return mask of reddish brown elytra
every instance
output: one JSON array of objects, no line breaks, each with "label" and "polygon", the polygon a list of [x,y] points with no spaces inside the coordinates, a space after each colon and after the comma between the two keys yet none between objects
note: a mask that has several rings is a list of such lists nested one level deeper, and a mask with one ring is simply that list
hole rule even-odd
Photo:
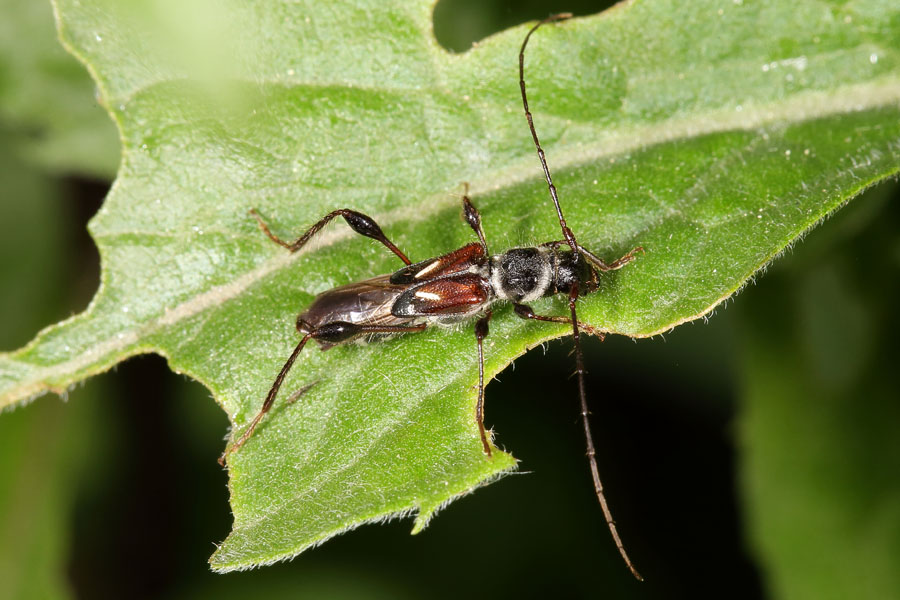
[{"label": "reddish brown elytra", "polygon": [[[338,287],[320,294],[297,319],[296,326],[302,337],[277,376],[256,416],[219,459],[223,465],[228,455],[245,444],[274,402],[284,379],[307,342],[312,338],[325,348],[365,336],[379,336],[422,331],[431,324],[476,318],[474,329],[478,352],[479,378],[475,418],[484,452],[489,458],[493,452],[483,425],[484,397],[484,363],[483,340],[488,335],[491,306],[498,301],[511,302],[516,315],[524,319],[568,324],[572,327],[581,412],[589,463],[596,493],[614,541],[627,566],[637,579],[642,579],[626,553],[606,502],[598,471],[589,423],[580,335],[582,331],[602,337],[602,333],[577,320],[576,305],[577,297],[597,291],[600,273],[618,269],[632,261],[640,246],[609,264],[579,244],[566,222],[528,106],[524,76],[524,52],[531,35],[543,24],[570,18],[572,14],[557,14],[537,23],[526,35],[519,53],[519,80],[524,110],[564,238],[535,246],[515,248],[493,255],[489,253],[479,213],[468,197],[468,186],[463,200],[463,217],[479,239],[447,254],[413,264],[385,235],[379,225],[371,217],[350,209],[336,210],[328,214],[292,243],[275,236],[256,211],[251,211],[263,231],[271,240],[295,253],[333,219],[341,216],[355,232],[379,241],[395,254],[406,266],[393,273]],[[567,295],[570,316],[548,316],[535,314],[528,304],[536,299],[557,294]]]}]

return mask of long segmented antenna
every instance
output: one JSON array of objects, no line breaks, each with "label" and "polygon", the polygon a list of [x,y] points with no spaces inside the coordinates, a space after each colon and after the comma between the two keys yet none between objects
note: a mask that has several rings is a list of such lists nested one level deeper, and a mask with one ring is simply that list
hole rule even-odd
[{"label": "long segmented antenna", "polygon": [[[583,354],[581,348],[576,306],[579,291],[578,286],[574,284],[569,296],[569,305],[571,314],[576,362],[576,369],[583,426],[586,440],[588,459],[596,494],[615,545],[629,570],[640,582],[643,578],[636,570],[623,545],[604,494],[596,459],[596,454],[589,423],[589,413],[585,386]],[[573,233],[566,223],[559,201],[556,188],[553,183],[546,159],[533,123],[533,118],[528,105],[524,75],[524,52],[530,37],[542,24],[572,18],[572,13],[563,13],[550,16],[534,25],[523,41],[519,55],[519,80],[525,114],[559,220],[565,240],[571,248],[575,256],[583,256],[582,248],[578,244]]]},{"label": "long segmented antenna", "polygon": [[556,188],[552,181],[550,171],[533,122],[533,118],[528,105],[524,75],[524,53],[530,37],[541,25],[551,22],[565,20],[573,17],[572,13],[560,13],[546,18],[534,25],[523,41],[519,55],[519,81],[525,114],[537,151],[562,230],[563,235],[575,255],[579,254],[578,245],[573,232],[567,225],[559,201]]},{"label": "long segmented antenna", "polygon": [[614,542],[627,567],[636,579],[643,582],[643,578],[635,568],[626,551],[620,537],[614,520],[605,498],[596,460],[596,452],[589,423],[589,414],[584,377],[584,371],[583,357],[580,345],[580,335],[576,313],[577,287],[573,285],[573,291],[570,295],[569,305],[572,316],[573,340],[575,346],[576,366],[582,419],[587,448],[587,454],[596,494]]}]

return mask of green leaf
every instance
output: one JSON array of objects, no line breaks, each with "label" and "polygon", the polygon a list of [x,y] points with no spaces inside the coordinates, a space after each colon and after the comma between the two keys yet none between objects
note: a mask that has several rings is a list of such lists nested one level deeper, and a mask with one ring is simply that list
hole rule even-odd
[{"label": "green leaf", "polygon": [[[459,219],[459,194],[469,181],[492,250],[561,237],[521,109],[515,66],[525,27],[502,32],[460,56],[446,53],[431,38],[431,2],[249,3],[132,3],[59,0],[62,38],[91,69],[123,136],[123,163],[114,189],[90,227],[103,259],[102,287],[86,312],[43,332],[28,347],[0,359],[0,407],[48,391],[59,391],[136,353],[165,354],[173,369],[204,382],[240,431],[255,414],[275,375],[298,340],[293,319],[317,294],[334,286],[394,270],[400,262],[382,247],[333,224],[310,249],[292,256],[263,237],[247,210],[257,207],[282,237],[297,235],[332,208],[351,207],[371,215],[412,259],[428,258],[472,240],[472,233]],[[888,3],[860,2],[844,8],[810,1],[791,4],[708,2],[632,2],[597,16],[543,28],[534,38],[525,63],[531,106],[570,223],[582,244],[611,260],[640,244],[646,252],[627,268],[604,276],[600,291],[580,301],[580,318],[610,332],[646,337],[706,314],[814,224],[868,186],[897,172],[900,161],[900,63],[894,42],[900,34],[900,9]],[[477,362],[471,326],[404,336],[377,344],[306,350],[285,382],[285,394],[313,381],[318,383],[294,405],[278,402],[249,443],[230,459],[234,531],[212,558],[213,568],[224,571],[280,560],[364,522],[415,512],[418,531],[441,505],[515,466],[507,453],[484,457],[473,418]],[[486,347],[486,373],[491,377],[528,348],[568,332],[565,326],[522,322],[506,307],[497,307]],[[539,313],[565,314],[562,298],[533,303]]]}]

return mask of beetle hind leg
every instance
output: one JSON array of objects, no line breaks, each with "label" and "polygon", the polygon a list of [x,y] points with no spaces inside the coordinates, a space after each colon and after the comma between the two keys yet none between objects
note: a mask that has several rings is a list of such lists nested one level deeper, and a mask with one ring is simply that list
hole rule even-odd
[{"label": "beetle hind leg", "polygon": [[[243,433],[220,457],[218,461],[220,465],[224,466],[228,456],[244,445],[251,436],[262,419],[272,406],[283,382],[300,352],[311,338],[320,341],[332,344],[338,344],[363,335],[374,333],[396,333],[417,332],[425,329],[425,324],[409,326],[370,326],[342,321],[329,322],[313,328],[307,323],[298,318],[297,329],[304,335],[282,368],[272,385],[260,410]],[[290,397],[287,402],[292,402],[317,382],[312,382]]]},{"label": "beetle hind leg", "polygon": [[292,252],[298,251],[317,233],[335,217],[341,216],[356,233],[377,240],[399,257],[407,266],[412,262],[388,239],[374,219],[362,213],[349,209],[339,209],[327,214],[293,242],[286,241],[274,234],[255,209],[251,209],[250,213],[257,221],[261,229],[271,240]]}]

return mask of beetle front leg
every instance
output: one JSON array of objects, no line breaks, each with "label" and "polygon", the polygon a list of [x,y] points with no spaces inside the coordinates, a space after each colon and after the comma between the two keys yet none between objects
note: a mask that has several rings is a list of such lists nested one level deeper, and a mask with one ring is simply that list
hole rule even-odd
[{"label": "beetle front leg", "polygon": [[[550,316],[536,315],[533,310],[529,306],[521,304],[514,304],[514,312],[521,318],[525,319],[566,324],[572,326],[572,318],[561,316]],[[594,327],[585,323],[578,321],[578,328],[586,333],[598,337],[602,342],[605,338],[605,333]]]},{"label": "beetle front leg", "polygon": [[623,256],[611,263],[607,263],[584,247],[579,246],[579,250],[584,257],[588,260],[592,267],[598,271],[603,272],[618,270],[635,259],[635,255],[639,252],[643,253],[644,249],[640,246],[636,247]]}]

